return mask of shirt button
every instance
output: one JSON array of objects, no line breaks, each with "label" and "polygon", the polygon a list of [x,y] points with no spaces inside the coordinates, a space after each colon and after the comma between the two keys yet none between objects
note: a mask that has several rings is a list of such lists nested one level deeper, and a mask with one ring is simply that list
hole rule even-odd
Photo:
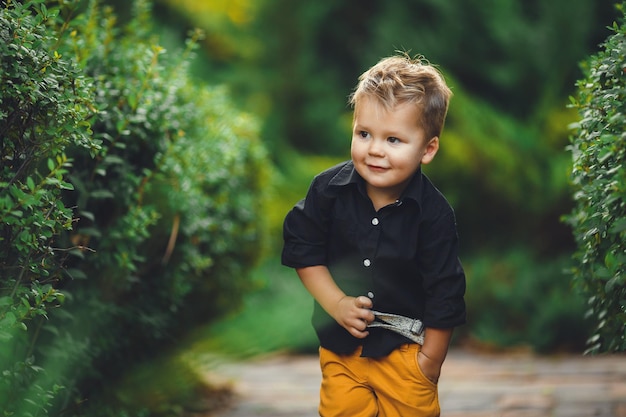
[{"label": "shirt button", "polygon": [[375,298],[374,297],[374,293],[370,291],[367,293],[367,296],[371,299]]},{"label": "shirt button", "polygon": [[379,219],[377,218],[373,218],[371,222],[373,226],[374,225],[375,226],[379,224]]},{"label": "shirt button", "polygon": [[365,267],[369,267],[371,264],[371,263],[370,259],[364,259],[363,264]]}]

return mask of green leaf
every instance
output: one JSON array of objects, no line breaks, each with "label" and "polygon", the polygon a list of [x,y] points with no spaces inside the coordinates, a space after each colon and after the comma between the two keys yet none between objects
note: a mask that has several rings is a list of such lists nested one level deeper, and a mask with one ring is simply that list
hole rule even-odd
[{"label": "green leaf", "polygon": [[64,302],[66,297],[65,296],[64,294],[59,292],[60,293],[56,293],[56,299],[59,303],[63,303]]},{"label": "green leaf", "polygon": [[83,271],[79,269],[72,268],[66,270],[67,275],[72,279],[86,279],[88,278],[84,271]]},{"label": "green leaf", "polygon": [[5,328],[13,326],[17,321],[16,316],[11,312],[7,312],[4,317],[0,320],[0,327],[5,327]]},{"label": "green leaf", "polygon": [[80,211],[79,214],[80,216],[85,218],[93,222],[94,220],[95,222],[95,217],[93,213],[92,212],[84,211]]},{"label": "green leaf", "polygon": [[610,233],[616,234],[620,233],[626,230],[626,218],[621,218],[617,220],[616,220],[610,229]]},{"label": "green leaf", "polygon": [[608,281],[607,282],[605,286],[605,292],[608,294],[612,293],[615,288],[622,288],[622,287],[624,283],[624,279],[621,275],[617,275],[612,278]]},{"label": "green leaf", "polygon": [[74,190],[74,188],[73,184],[63,181],[62,180],[59,184],[60,188],[66,190]]},{"label": "green leaf", "polygon": [[113,198],[115,197],[113,193],[111,191],[103,189],[98,189],[100,190],[95,190],[90,193],[89,196],[94,199],[102,199]]},{"label": "green leaf", "polygon": [[607,161],[613,154],[613,152],[611,148],[604,148],[601,153],[598,157],[598,162],[603,163]]},{"label": "green leaf", "polygon": [[135,95],[134,94],[130,94],[127,98],[131,109],[135,109],[137,105],[137,99]]},{"label": "green leaf", "polygon": [[595,277],[603,280],[607,280],[611,278],[612,276],[611,272],[607,268],[603,267],[599,267],[594,271],[594,275]]},{"label": "green leaf", "polygon": [[121,165],[125,163],[125,160],[115,155],[108,155],[104,158],[103,163],[105,163],[111,165],[117,164]]},{"label": "green leaf", "polygon": [[614,255],[613,252],[608,252],[605,256],[604,263],[608,269],[610,271],[615,269],[617,263]]},{"label": "green leaf", "polygon": [[27,179],[27,185],[29,189],[29,190],[34,191],[35,187],[35,184],[32,178],[32,177],[29,176]]}]

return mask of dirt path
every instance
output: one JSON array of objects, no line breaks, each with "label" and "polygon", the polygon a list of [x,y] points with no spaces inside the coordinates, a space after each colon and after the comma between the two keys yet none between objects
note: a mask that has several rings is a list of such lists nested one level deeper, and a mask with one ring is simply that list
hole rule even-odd
[{"label": "dirt path", "polygon": [[[454,350],[449,355],[444,367],[439,389],[443,417],[626,417],[626,356],[583,357],[574,355],[543,357],[525,353],[515,354],[488,354]],[[316,356],[276,356],[242,363],[220,364],[208,377],[213,380],[218,379],[232,383],[237,396],[233,406],[213,417],[316,417],[320,375]]]}]

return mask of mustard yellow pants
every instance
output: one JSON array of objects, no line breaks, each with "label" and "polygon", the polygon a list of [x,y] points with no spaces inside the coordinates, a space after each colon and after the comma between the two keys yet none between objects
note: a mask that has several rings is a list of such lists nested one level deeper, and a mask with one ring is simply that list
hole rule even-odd
[{"label": "mustard yellow pants", "polygon": [[439,417],[440,413],[437,385],[426,378],[418,366],[417,357],[420,346],[416,344],[406,344],[393,351],[390,355],[380,358],[361,358],[361,348],[349,355],[339,355],[320,347],[320,364],[322,372],[319,413],[321,417]]}]

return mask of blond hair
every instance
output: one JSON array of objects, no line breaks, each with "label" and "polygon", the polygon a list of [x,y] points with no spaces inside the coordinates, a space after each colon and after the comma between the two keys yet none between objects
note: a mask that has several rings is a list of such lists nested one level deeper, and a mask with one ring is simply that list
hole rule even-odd
[{"label": "blond hair", "polygon": [[361,75],[355,91],[350,95],[349,102],[354,108],[354,112],[358,111],[358,104],[364,98],[374,98],[389,111],[399,105],[407,103],[413,103],[417,106],[419,113],[419,121],[428,138],[432,138],[441,134],[447,113],[449,101],[452,93],[439,70],[420,57],[412,58],[406,54],[384,58]]}]

